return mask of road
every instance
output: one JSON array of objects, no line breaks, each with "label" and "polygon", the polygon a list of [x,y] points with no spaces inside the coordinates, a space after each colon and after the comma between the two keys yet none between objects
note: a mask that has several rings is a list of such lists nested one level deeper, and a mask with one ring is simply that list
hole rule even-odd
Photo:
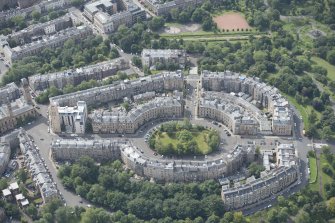
[{"label": "road", "polygon": [[43,157],[53,179],[56,184],[58,189],[63,197],[67,205],[72,206],[83,206],[86,204],[85,202],[81,203],[80,202],[82,199],[76,195],[70,192],[64,188],[60,180],[57,176],[57,169],[50,156],[50,144],[53,139],[58,138],[58,136],[48,133],[47,112],[47,106],[39,105],[40,108],[39,113],[43,115],[39,117],[39,118],[30,125],[25,126],[27,133],[34,138],[35,143],[39,149],[42,157]]}]

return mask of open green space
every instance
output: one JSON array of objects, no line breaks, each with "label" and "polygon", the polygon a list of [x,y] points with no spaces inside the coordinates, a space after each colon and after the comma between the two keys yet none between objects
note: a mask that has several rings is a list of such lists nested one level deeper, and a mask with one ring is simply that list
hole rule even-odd
[{"label": "open green space", "polygon": [[[322,189],[323,187],[322,193],[323,191],[322,196],[324,198],[326,198],[326,192],[324,188],[324,185],[327,184],[331,184],[333,181],[332,177],[326,174],[322,169],[322,167],[326,165],[334,172],[334,168],[328,163],[324,154],[321,154],[320,157],[320,168],[317,168],[317,176],[320,174],[321,174],[322,182]],[[309,185],[310,189],[311,189],[314,191],[319,191],[320,179],[320,178],[318,176],[317,178],[316,182]],[[311,171],[312,173],[312,170]]]},{"label": "open green space", "polygon": [[[314,110],[312,106],[310,105],[303,105],[298,103],[295,98],[282,92],[283,95],[287,98],[289,102],[295,106],[295,107],[299,112],[302,117],[304,124],[305,130],[309,125],[308,117],[312,110]],[[316,111],[317,116],[319,119],[321,115],[320,113]]]},{"label": "open green space", "polygon": [[313,47],[313,39],[310,34],[310,31],[315,30],[319,30],[323,32],[327,35],[332,33],[332,30],[327,26],[311,18],[297,18],[293,19],[291,18],[286,20],[286,22],[283,28],[286,32],[287,31],[294,36],[299,35],[299,41],[297,41],[298,44],[306,48],[312,49]]},{"label": "open green space", "polygon": [[317,178],[318,175],[316,174],[318,173],[317,166],[316,158],[314,157],[310,157],[308,158],[309,160],[310,175],[309,182],[311,184],[316,182]]},{"label": "open green space", "polygon": [[326,61],[318,57],[313,57],[311,58],[313,62],[314,62],[318,65],[326,69],[328,73],[328,78],[334,81],[335,79],[335,66],[333,65],[332,65]]},{"label": "open green space", "polygon": [[189,121],[183,122],[172,122],[166,123],[161,125],[159,129],[155,131],[149,140],[149,146],[160,154],[167,155],[175,154],[176,155],[205,155],[210,153],[217,149],[219,145],[220,139],[218,132],[214,130],[205,129],[203,126],[199,126],[190,124]]},{"label": "open green space", "polygon": [[[325,155],[321,154],[320,157],[320,170],[317,171],[319,171],[318,174],[322,174],[322,186],[324,186],[326,184],[331,184],[333,181],[332,177],[328,175],[322,171],[322,167],[328,164],[327,159],[326,161]],[[326,197],[326,192],[323,188],[323,194],[322,194],[325,199]],[[331,165],[327,165],[331,168],[331,169],[334,173],[334,170]]]},{"label": "open green space", "polygon": [[[205,142],[209,132],[208,130],[205,130],[201,132],[191,132],[192,135],[194,139],[197,144],[199,152],[202,154],[207,154],[211,152],[210,148],[206,142]],[[172,144],[174,148],[177,148],[177,144],[181,142],[180,141],[178,138],[176,133],[171,133],[169,136],[167,132],[163,132],[159,135],[156,135],[156,139],[161,141],[163,147],[167,147],[170,143]]]}]

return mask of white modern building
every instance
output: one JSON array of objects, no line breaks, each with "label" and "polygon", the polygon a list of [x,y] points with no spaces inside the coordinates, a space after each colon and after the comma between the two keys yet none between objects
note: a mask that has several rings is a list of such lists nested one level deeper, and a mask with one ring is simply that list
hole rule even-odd
[{"label": "white modern building", "polygon": [[124,25],[128,26],[132,25],[138,21],[142,21],[146,19],[146,15],[144,10],[139,7],[130,0],[98,0],[89,3],[85,5],[83,14],[94,24],[101,33],[110,33],[115,31],[120,25]]},{"label": "white modern building", "polygon": [[87,112],[87,107],[86,102],[82,101],[78,101],[77,106],[71,107],[61,107],[56,103],[52,103],[49,108],[51,130],[55,133],[65,132],[70,133],[77,133],[81,134],[85,133],[86,128]]}]

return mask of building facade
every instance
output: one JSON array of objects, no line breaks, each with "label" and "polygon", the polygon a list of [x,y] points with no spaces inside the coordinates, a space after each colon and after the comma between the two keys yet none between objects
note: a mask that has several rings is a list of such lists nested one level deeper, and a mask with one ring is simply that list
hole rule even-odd
[{"label": "building facade", "polygon": [[[270,134],[277,135],[292,135],[293,121],[292,113],[287,100],[282,96],[277,88],[268,85],[262,82],[257,78],[253,78],[242,76],[239,74],[228,71],[224,72],[215,72],[203,71],[201,77],[201,85],[204,90],[205,91],[226,92],[236,96],[235,99],[240,106],[251,111],[251,115],[253,115],[259,123],[258,132],[266,135]],[[268,112],[272,114],[272,118],[268,118],[265,113],[258,108],[266,108]]]},{"label": "building facade", "polygon": [[71,107],[61,107],[55,102],[50,105],[49,110],[49,117],[51,129],[54,133],[58,133],[63,132],[71,133],[84,134],[86,129],[86,123],[88,114],[87,113],[87,106],[85,101],[78,101],[77,106]]},{"label": "building facade", "polygon": [[[19,93],[20,95],[21,96],[13,101],[9,101],[9,98],[7,103],[1,104],[0,105],[0,134],[2,134],[10,130],[12,130],[16,128],[17,124],[19,124],[27,120],[36,116],[36,111],[34,107],[29,100],[30,93],[23,90],[23,96]],[[10,85],[15,88],[13,84]],[[13,99],[15,98],[14,96]]]},{"label": "building facade", "polygon": [[14,101],[19,98],[21,97],[20,91],[17,85],[13,82],[11,83],[10,83],[5,86],[0,88],[0,105],[3,104],[5,104]]},{"label": "building facade", "polygon": [[185,9],[190,8],[194,8],[200,5],[206,1],[204,0],[179,0],[165,1],[163,4],[161,0],[143,0],[143,2],[148,9],[158,16],[167,15],[169,14],[172,9],[184,10]]},{"label": "building facade", "polygon": [[0,145],[0,175],[2,175],[5,171],[9,162],[11,153],[10,145],[9,144],[5,142],[1,142]]},{"label": "building facade", "polygon": [[280,144],[276,149],[276,167],[270,170],[266,170],[261,173],[261,177],[257,179],[253,176],[247,179],[244,184],[237,184],[231,187],[230,185],[223,186],[221,194],[226,208],[228,210],[233,210],[245,208],[261,203],[298,182],[300,178],[299,175],[299,162],[296,151],[293,144]]},{"label": "building facade", "polygon": [[115,160],[120,158],[120,151],[122,146],[128,142],[124,140],[72,140],[58,139],[53,141],[51,145],[51,150],[53,159],[62,161],[67,160],[74,161],[78,159],[83,156],[89,156],[99,162],[104,161],[108,161]]},{"label": "building facade", "polygon": [[46,168],[44,162],[39,153],[39,149],[36,147],[27,134],[24,130],[20,130],[18,137],[20,142],[20,149],[24,157],[24,163],[28,170],[30,175],[31,176],[36,187],[39,189],[44,203],[46,203],[55,198],[59,197],[58,191],[49,172]]},{"label": "building facade", "polygon": [[[31,5],[31,6],[18,9],[12,9],[5,11],[0,12],[0,21],[6,21],[18,15],[23,16],[24,18],[28,16],[34,11],[40,12],[42,14],[47,13],[51,10],[58,10],[68,8],[71,6],[71,0],[54,0],[40,1],[40,3],[35,4],[35,2],[34,1],[33,4],[26,4],[35,0],[18,0],[16,1],[23,6]],[[10,1],[15,2],[16,0],[2,0],[5,1]]]},{"label": "building facade", "polygon": [[146,15],[144,10],[139,7],[129,0],[99,0],[86,4],[84,8],[84,16],[90,20],[101,33],[107,34],[116,31],[120,25],[130,26],[138,21],[142,21],[146,19]]},{"label": "building facade", "polygon": [[32,89],[36,91],[37,90],[41,91],[53,86],[59,89],[63,88],[67,85],[78,86],[82,81],[97,80],[101,80],[105,78],[113,75],[117,73],[117,71],[127,69],[129,68],[129,62],[127,62],[121,58],[111,60],[91,65],[74,69],[53,73],[45,74],[41,75],[41,74],[34,75],[29,77],[29,84]]},{"label": "building facade", "polygon": [[201,181],[209,179],[215,179],[224,175],[228,175],[239,169],[246,164],[251,162],[254,160],[255,148],[248,146],[238,146],[226,157],[222,157],[211,160],[202,161],[192,160],[194,161],[182,160],[157,159],[149,157],[141,153],[139,149],[130,142],[123,140],[90,140],[80,141],[73,139],[58,139],[51,143],[51,147],[52,157],[56,160],[64,161],[65,160],[78,160],[82,156],[89,156],[96,159],[99,161],[119,159],[121,158],[127,168],[131,169],[135,174],[161,182],[182,182]]},{"label": "building facade", "polygon": [[136,95],[150,91],[161,92],[169,91],[178,90],[182,91],[184,87],[184,79],[180,70],[175,72],[163,72],[159,74],[145,77],[135,80],[129,81],[127,80],[116,84],[112,84],[76,92],[62,95],[50,98],[50,102],[57,102],[61,106],[75,106],[78,101],[85,101],[88,106],[93,105],[99,103],[101,104],[111,102],[111,101],[124,99],[126,97],[130,98],[135,95]]},{"label": "building facade", "polygon": [[0,40],[0,52],[4,53],[5,59],[8,63],[12,63],[15,61],[23,59],[25,57],[36,55],[46,48],[54,48],[61,47],[68,39],[72,39],[77,40],[84,38],[92,34],[92,30],[86,26],[82,26],[78,27],[74,27],[68,28],[50,36],[48,35],[41,37],[41,39],[33,42],[12,48],[8,45],[7,39],[2,36]]},{"label": "building facade", "polygon": [[96,111],[91,116],[92,121],[93,133],[126,133],[130,134],[135,133],[138,128],[151,120],[159,118],[179,118],[183,116],[183,102],[177,99],[170,97],[158,97],[148,102],[143,104],[142,104],[133,109],[128,112],[118,112]]},{"label": "building facade", "polygon": [[13,33],[8,35],[8,40],[16,42],[19,45],[27,44],[39,39],[44,36],[47,35],[51,35],[65,29],[73,26],[72,20],[68,13],[66,15],[44,23],[40,23],[31,25],[24,29]]},{"label": "building facade", "polygon": [[150,67],[158,63],[160,63],[164,65],[168,65],[169,63],[178,64],[181,68],[185,68],[186,62],[186,51],[184,50],[170,49],[143,49],[141,56],[142,58],[142,65],[145,66]]},{"label": "building facade", "polygon": [[25,8],[29,7],[40,2],[42,0],[3,0],[1,1],[0,2],[0,11],[5,10],[7,10],[11,8],[15,8],[16,6],[22,9]]}]

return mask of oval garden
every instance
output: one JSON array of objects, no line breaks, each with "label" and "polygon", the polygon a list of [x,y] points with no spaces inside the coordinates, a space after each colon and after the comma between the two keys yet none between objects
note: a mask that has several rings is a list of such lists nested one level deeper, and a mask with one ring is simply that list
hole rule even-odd
[{"label": "oval garden", "polygon": [[174,121],[162,124],[151,136],[149,140],[149,144],[150,148],[163,155],[205,155],[210,153],[216,150],[219,146],[220,142],[220,138],[219,134],[216,130],[208,129],[203,126],[197,125],[192,125],[189,120],[185,120],[181,122]]}]

